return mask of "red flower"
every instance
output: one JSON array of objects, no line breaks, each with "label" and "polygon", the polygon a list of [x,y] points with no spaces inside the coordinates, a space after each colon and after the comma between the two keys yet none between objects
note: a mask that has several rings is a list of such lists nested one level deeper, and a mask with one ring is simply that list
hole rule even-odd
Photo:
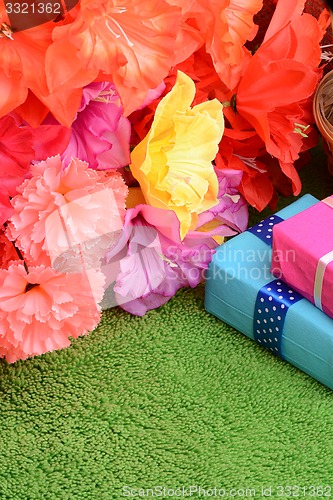
[{"label": "red flower", "polygon": [[67,146],[70,134],[70,130],[60,125],[54,126],[42,125],[34,129],[26,125],[21,125],[21,120],[14,116],[8,115],[0,119],[0,220],[0,224],[4,223],[10,216],[12,212],[12,208],[9,199],[17,194],[16,188],[21,185],[24,179],[29,177],[31,162],[35,160],[44,160],[47,156],[55,154],[58,150]]},{"label": "red flower", "polygon": [[[299,194],[301,185],[298,174],[293,164],[298,158],[301,151],[313,146],[312,140],[306,145],[309,121],[313,123],[313,117],[308,115],[307,105],[311,100],[321,74],[318,68],[320,61],[320,50],[319,43],[323,35],[323,25],[309,14],[299,15],[299,5],[295,15],[284,16],[283,5],[288,4],[289,0],[280,0],[278,7],[267,33],[272,35],[269,39],[267,35],[264,43],[252,58],[234,96],[237,113],[251,124],[265,144],[267,152],[278,159],[282,170],[292,181],[294,194]],[[292,22],[286,22],[291,16]],[[274,32],[282,26],[280,31]]]},{"label": "red flower", "polygon": [[238,83],[243,70],[243,64],[250,55],[249,51],[244,46],[245,42],[253,39],[257,32],[258,27],[254,24],[253,19],[254,15],[259,12],[262,7],[263,0],[224,0],[167,0],[167,1],[182,8],[182,12],[188,28],[194,30],[198,36],[201,36],[206,52],[211,55],[214,66],[222,82],[230,88],[234,88]]},{"label": "red flower", "polygon": [[33,141],[33,134],[32,129],[26,127],[22,128],[18,127],[14,119],[8,115],[0,119],[0,187],[1,191],[0,206],[0,224],[4,223],[12,213],[12,209],[8,198],[16,195],[16,187],[20,185],[29,171],[30,165],[30,161],[34,158]]},{"label": "red flower", "polygon": [[238,189],[244,196],[249,204],[253,206],[260,211],[274,198],[274,188],[271,179],[269,168],[266,163],[262,158],[265,153],[264,143],[256,133],[255,131],[244,131],[238,130],[226,129],[220,145],[220,149],[215,161],[218,169],[223,169],[228,168],[242,171],[243,175]]},{"label": "red flower", "polygon": [[0,269],[7,269],[10,264],[14,261],[19,260],[18,254],[16,251],[12,241],[10,241],[5,233],[4,225],[0,230]]}]

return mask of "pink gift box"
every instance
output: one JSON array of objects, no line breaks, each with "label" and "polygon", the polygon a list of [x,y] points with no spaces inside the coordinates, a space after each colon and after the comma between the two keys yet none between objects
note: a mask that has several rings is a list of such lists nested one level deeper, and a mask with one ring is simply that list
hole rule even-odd
[{"label": "pink gift box", "polygon": [[273,251],[271,273],[287,283],[328,315],[333,318],[333,195],[294,216],[274,226],[273,231]]}]

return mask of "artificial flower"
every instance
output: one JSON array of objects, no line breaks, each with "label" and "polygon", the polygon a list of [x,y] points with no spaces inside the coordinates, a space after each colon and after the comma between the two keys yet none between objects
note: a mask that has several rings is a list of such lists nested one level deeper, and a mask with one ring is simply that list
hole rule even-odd
[{"label": "artificial flower", "polygon": [[4,223],[9,219],[13,212],[13,208],[10,202],[10,196],[8,192],[6,190],[5,186],[3,186],[1,180],[0,181],[0,224]]},{"label": "artificial flower", "polygon": [[29,89],[28,90],[27,97],[23,103],[15,108],[12,115],[17,115],[23,121],[27,123],[32,127],[36,127],[43,122],[43,121],[49,113],[48,107],[38,99],[36,95]]},{"label": "artificial flower", "polygon": [[212,163],[218,150],[218,145],[222,137],[224,125],[222,107],[218,101],[214,100],[190,107],[195,95],[195,86],[192,80],[183,73],[179,71],[176,83],[172,90],[162,99],[157,108],[151,129],[147,136],[132,152],[130,168],[134,176],[139,182],[147,203],[153,206],[175,211],[180,223],[180,232],[182,240],[188,231],[196,226],[198,214],[218,204],[218,181]]},{"label": "artificial flower", "polygon": [[1,14],[0,37],[1,48],[0,55],[0,84],[2,91],[0,95],[0,116],[2,117],[24,102],[27,97],[29,88],[40,89],[41,83],[41,74],[45,74],[44,67],[45,55],[46,49],[51,42],[51,36],[52,28],[51,23],[14,33],[9,25],[7,17]]},{"label": "artificial flower", "polygon": [[[123,102],[125,116],[136,109],[144,100],[149,90],[158,86],[167,74],[175,58],[174,54],[175,42],[181,16],[180,9],[169,5],[164,0],[133,0],[117,2],[113,0],[81,0],[78,16],[73,22],[55,28],[53,32],[53,43],[48,49],[46,55],[46,68],[48,85],[52,93],[58,87],[78,86],[82,87],[100,77],[105,80],[112,79]],[[67,64],[60,68],[54,61],[67,60],[70,53],[71,64]]]},{"label": "artificial flower", "polygon": [[5,227],[3,226],[0,230],[0,269],[7,269],[11,262],[15,260],[19,260],[19,256],[14,246],[12,241],[9,240],[5,233]]},{"label": "artificial flower", "polygon": [[21,261],[10,265],[8,269],[0,269],[0,356],[4,357],[10,363],[57,349],[70,346],[70,338],[76,338],[87,333],[96,327],[100,318],[100,310],[99,303],[102,299],[104,291],[104,277],[100,271],[89,270],[89,274],[66,274],[60,273],[49,267],[42,266],[30,267],[28,273]]},{"label": "artificial flower", "polygon": [[273,0],[275,4],[274,12],[270,21],[266,28],[263,43],[270,39],[277,33],[284,28],[291,22],[299,18],[303,13],[306,2],[306,0],[281,0],[277,1]]},{"label": "artificial flower", "polygon": [[196,228],[188,232],[184,239],[180,239],[180,223],[173,211],[156,208],[145,204],[141,188],[131,187],[126,201],[127,209],[122,233],[118,241],[106,252],[106,263],[102,270],[107,277],[107,281],[113,288],[115,302],[107,306],[119,305],[125,310],[135,314],[142,315],[149,309],[160,306],[172,297],[181,286],[196,286],[204,277],[204,272],[210,261],[214,250],[224,236],[231,236],[246,229],[248,220],[247,204],[237,190],[242,174],[238,171],[225,170],[218,172],[219,184],[219,205],[199,215]]},{"label": "artificial flower", "polygon": [[[264,43],[257,51],[249,63],[235,95],[235,103],[237,112],[251,124],[265,144],[267,152],[278,158],[282,170],[292,181],[294,194],[299,194],[301,187],[299,176],[292,163],[299,158],[299,152],[305,149],[304,144],[307,137],[306,131],[309,127],[304,120],[305,111],[303,107],[313,95],[321,73],[317,69],[320,62],[319,42],[323,35],[323,26],[309,14],[300,14],[302,10],[300,1],[293,6],[295,12],[289,16],[293,19],[286,24],[282,5],[289,3],[285,0],[280,0],[276,11],[271,22],[272,29],[268,28],[269,38],[266,34]],[[281,22],[275,21],[281,14],[282,18]]]},{"label": "artificial flower", "polygon": [[14,116],[6,115],[0,119],[0,186],[1,190],[0,199],[0,224],[4,223],[11,215],[12,209],[8,199],[16,195],[16,189],[30,174],[30,166],[32,161],[45,159],[49,154],[55,153],[58,148],[63,148],[67,144],[69,137],[68,130],[64,127],[60,125],[55,127],[41,126],[34,129],[26,125],[21,125],[21,120]]},{"label": "artificial flower", "polygon": [[127,210],[122,235],[115,245],[106,254],[105,263],[103,271],[107,279],[107,283],[112,285],[114,293],[115,303],[109,303],[107,307],[119,305],[125,310],[137,315],[143,315],[147,310],[158,307],[170,299],[181,286],[196,286],[204,277],[203,271],[207,268],[217,244],[210,234],[203,232],[197,235],[197,238],[187,237],[181,242],[179,235],[179,222],[174,212],[157,208],[143,204]]},{"label": "artificial flower", "polygon": [[151,127],[154,117],[156,109],[161,99],[169,92],[170,92],[176,83],[178,71],[184,73],[192,79],[195,84],[196,91],[193,102],[194,105],[214,99],[216,97],[216,90],[221,87],[224,91],[228,90],[221,81],[214,67],[211,56],[207,53],[204,47],[201,47],[190,56],[189,58],[173,67],[166,78],[164,79],[165,89],[163,93],[155,98],[151,103],[147,103],[146,109],[139,108],[133,113],[129,117],[132,127],[131,144],[135,146],[147,135]]},{"label": "artificial flower", "polygon": [[72,158],[79,158],[84,161],[88,162],[91,168],[104,169],[119,168],[127,166],[130,161],[129,146],[131,129],[129,120],[122,115],[122,107],[118,93],[112,83],[98,83],[97,82],[89,85],[83,89],[83,95],[82,102],[71,128],[71,134],[68,146],[61,156],[68,161]]},{"label": "artificial flower", "polygon": [[1,189],[0,202],[0,224],[4,223],[8,218],[12,211],[8,200],[16,194],[16,189],[22,182],[29,172],[30,162],[34,157],[33,140],[33,132],[28,128],[24,128],[18,127],[14,119],[8,115],[0,119],[0,185]]},{"label": "artificial flower", "polygon": [[267,165],[261,158],[265,153],[264,141],[253,131],[248,131],[226,128],[224,135],[220,144],[219,151],[215,160],[216,167],[216,171],[225,171],[225,169],[238,170],[241,174],[240,182],[237,188],[239,192],[243,194],[248,203],[260,211],[271,202],[274,196],[274,188]]},{"label": "artificial flower", "polygon": [[253,23],[253,18],[260,10],[264,0],[250,0],[246,2],[239,0],[232,0],[222,3],[218,0],[213,0],[206,4],[212,12],[212,26],[207,31],[206,51],[211,55],[216,70],[222,81],[227,87],[231,89],[236,87],[243,72],[251,56],[249,52],[244,46],[246,41],[251,41],[255,36],[257,32],[257,26]]},{"label": "artificial flower", "polygon": [[[50,110],[63,125],[70,126],[80,104],[83,84],[54,88],[50,90],[46,76],[46,54],[49,47],[52,43],[52,33],[55,27],[72,20],[72,14],[67,14],[55,22],[45,22],[45,18],[41,24],[30,21],[32,16],[18,15],[9,19],[4,9],[0,11],[0,41],[1,45],[0,62],[0,85],[2,90],[0,98],[0,118],[13,110],[20,112],[23,119],[33,126],[38,126]],[[64,61],[53,61],[59,71],[63,71],[67,64],[74,66],[68,52]],[[22,20],[24,24],[26,19],[28,24],[23,27]]]},{"label": "artificial flower", "polygon": [[69,256],[71,251],[78,252],[86,258],[99,259],[103,254],[103,249],[110,245],[121,229],[125,210],[125,200],[127,193],[127,188],[121,176],[117,171],[106,173],[90,169],[87,163],[74,158],[65,169],[59,155],[50,158],[31,167],[32,178],[27,180],[17,189],[18,194],[11,200],[14,210],[7,228],[9,238],[16,241],[17,247],[23,252],[29,262],[37,262],[44,265],[50,265],[53,259]]},{"label": "artificial flower", "polygon": [[[242,179],[243,173],[238,170],[215,168],[219,184],[218,199],[220,203],[199,215],[196,230],[201,232],[206,231],[210,234],[216,236],[230,236],[246,230],[248,222],[248,207],[245,198],[240,194],[239,189]],[[188,235],[195,237],[196,231],[189,231]]]},{"label": "artificial flower", "polygon": [[61,125],[46,125],[42,124],[37,127],[32,129],[33,133],[33,143],[34,155],[33,161],[41,161],[50,156],[54,156],[64,149],[70,140],[70,129]]},{"label": "artificial flower", "polygon": [[218,245],[248,226],[248,204],[261,211],[268,203],[273,208],[280,194],[299,193],[301,185],[298,172],[317,139],[311,102],[318,82],[327,67],[320,46],[330,19],[325,9],[316,17],[304,13],[305,0],[131,0],[80,0],[67,3],[60,17],[35,15],[32,27],[30,18],[6,14],[6,4],[0,5],[0,137],[0,354],[10,362],[69,345],[69,338],[84,334],[97,325],[102,309],[118,305],[130,313],[140,315],[167,302],[182,286],[194,287],[205,278],[205,272]]},{"label": "artificial flower", "polygon": [[[258,13],[262,7],[263,0],[249,0],[245,2],[241,0],[206,0],[168,0],[168,3],[181,7],[183,16],[188,23],[188,29],[196,27],[197,34],[201,36],[206,53],[210,55],[216,70],[222,82],[229,88],[236,87],[247,61],[250,57],[250,53],[245,47],[245,42],[250,41],[255,37],[258,28],[253,21],[254,15]],[[192,50],[191,55],[196,51]]]}]

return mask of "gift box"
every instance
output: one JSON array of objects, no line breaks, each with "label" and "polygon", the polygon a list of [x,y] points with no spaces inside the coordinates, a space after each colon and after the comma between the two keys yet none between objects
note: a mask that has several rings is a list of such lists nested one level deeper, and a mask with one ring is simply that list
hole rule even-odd
[{"label": "gift box", "polygon": [[[272,240],[273,228],[298,213],[319,203],[312,195],[307,195],[243,233],[231,239],[218,248],[207,271],[205,294],[205,306],[206,310],[271,351],[329,387],[333,389],[333,320],[326,315],[281,280],[273,276],[270,272],[272,260]],[[288,258],[292,259],[294,254],[290,253]]]},{"label": "gift box", "polygon": [[[276,277],[280,278],[290,285],[302,295],[331,317],[333,317],[333,195],[312,206],[277,225],[273,230],[273,259],[271,271]],[[285,258],[291,251],[295,254],[293,259]]]}]

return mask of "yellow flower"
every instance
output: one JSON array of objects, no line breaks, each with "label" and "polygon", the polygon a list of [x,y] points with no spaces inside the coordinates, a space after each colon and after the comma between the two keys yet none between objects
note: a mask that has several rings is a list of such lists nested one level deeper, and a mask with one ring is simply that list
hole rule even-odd
[{"label": "yellow flower", "polygon": [[195,95],[195,83],[186,75],[178,70],[176,83],[173,88],[160,102],[156,110],[154,120],[150,131],[145,138],[133,151],[131,155],[131,171],[140,184],[146,203],[155,207],[173,210],[176,214],[180,222],[180,231],[182,240],[188,231],[195,228],[198,214],[210,209],[218,203],[218,181],[212,163],[218,151],[218,146],[224,130],[224,121],[221,103],[215,99],[190,107]]}]

